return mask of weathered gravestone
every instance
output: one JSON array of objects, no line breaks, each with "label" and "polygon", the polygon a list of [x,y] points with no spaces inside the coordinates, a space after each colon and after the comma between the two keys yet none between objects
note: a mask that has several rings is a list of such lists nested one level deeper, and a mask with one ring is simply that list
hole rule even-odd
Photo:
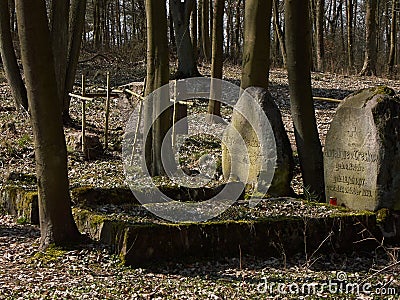
[{"label": "weathered gravestone", "polygon": [[[283,196],[292,195],[293,191],[290,186],[293,175],[293,169],[294,165],[291,146],[283,124],[280,112],[269,92],[266,89],[257,87],[249,87],[245,91],[235,106],[232,117],[231,130],[227,130],[223,137],[222,160],[222,167],[224,176],[227,180],[229,177],[234,178],[246,183],[250,186],[256,186],[259,178],[263,176],[263,172],[269,173],[273,176],[271,184],[268,190],[268,194],[272,196]],[[276,158],[275,166],[270,166],[270,151]],[[267,117],[270,126],[263,123],[263,114]],[[276,146],[276,150],[269,149],[274,142]],[[244,142],[245,148],[239,145]],[[230,148],[233,153],[229,153],[228,148]]]},{"label": "weathered gravestone", "polygon": [[[92,160],[96,159],[102,155],[104,151],[98,135],[91,133],[86,133],[85,138],[85,152],[84,154],[86,158]],[[75,152],[80,152],[82,148],[82,133],[71,133],[66,135],[66,139],[67,147],[71,150]]]},{"label": "weathered gravestone", "polygon": [[343,205],[351,209],[368,210],[376,210],[381,208],[400,209],[400,101],[392,89],[385,87],[376,87],[359,91],[347,97],[337,110],[336,115],[332,122],[326,138],[324,154],[325,189],[327,198],[336,197],[338,205]]}]

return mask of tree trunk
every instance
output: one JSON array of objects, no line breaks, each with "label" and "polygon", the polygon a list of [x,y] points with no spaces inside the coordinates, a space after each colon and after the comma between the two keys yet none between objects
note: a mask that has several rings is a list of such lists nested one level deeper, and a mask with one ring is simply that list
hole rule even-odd
[{"label": "tree trunk", "polygon": [[211,0],[202,0],[202,5],[201,9],[202,15],[202,46],[203,50],[204,58],[207,62],[211,62],[211,47],[210,40],[209,25],[210,21],[209,14],[209,1]]},{"label": "tree trunk", "polygon": [[124,0],[122,1],[123,17],[123,41],[125,46],[127,46],[129,41],[128,38],[128,32],[127,19],[126,4],[126,0]]},{"label": "tree trunk", "polygon": [[340,0],[339,7],[338,5],[338,10],[340,14],[340,21],[341,27],[340,25],[341,38],[340,36],[341,40],[342,50],[345,51],[345,38],[344,31],[345,33],[344,26],[344,20],[342,6],[343,0]]},{"label": "tree trunk", "polygon": [[[215,5],[213,17],[213,23],[212,46],[212,61],[211,74],[212,78],[221,79],[223,74],[223,28],[224,6],[224,0],[215,0],[214,5]],[[209,122],[217,122],[221,119],[214,116],[221,117],[220,108],[221,102],[217,100],[221,100],[221,85],[219,80],[212,80],[211,83],[210,94],[210,98],[208,106]]]},{"label": "tree trunk", "polygon": [[170,42],[172,50],[173,51],[175,52],[176,50],[176,42],[174,30],[173,20],[170,11],[169,20],[169,30]]},{"label": "tree trunk", "polygon": [[324,21],[325,13],[324,15],[325,0],[317,0],[316,3],[316,45],[317,67],[317,71],[322,72],[324,72],[324,39]]},{"label": "tree trunk", "polygon": [[197,18],[198,26],[198,38],[199,56],[200,58],[204,58],[203,47],[203,39],[202,32],[203,28],[202,21],[202,1],[204,0],[198,0]]},{"label": "tree trunk", "polygon": [[103,10],[102,21],[103,40],[103,44],[104,48],[108,50],[110,47],[111,32],[110,29],[110,11],[108,8],[109,3],[108,2],[107,0],[103,0],[103,7],[102,12]]},{"label": "tree trunk", "polygon": [[353,34],[353,0],[346,0],[346,15],[347,27],[346,25],[347,31],[347,47],[348,65],[349,69],[352,69],[354,65],[353,44],[354,39]]},{"label": "tree trunk", "polygon": [[[62,102],[65,88],[66,68],[67,70],[68,40],[69,25],[68,21],[70,2],[69,0],[53,0],[51,3],[52,5],[50,23],[51,21],[51,43],[53,52],[55,71],[56,80],[57,84],[57,90],[60,94],[58,98]],[[62,109],[62,105],[59,105],[60,109]]]},{"label": "tree trunk", "polygon": [[94,46],[96,50],[99,50],[101,46],[102,41],[101,36],[101,7],[100,2],[103,0],[94,0],[93,3],[93,24]]},{"label": "tree trunk", "polygon": [[83,30],[85,25],[85,18],[87,1],[76,0],[72,0],[69,18],[69,25],[68,59],[66,72],[65,79],[65,85],[63,97],[63,119],[64,123],[68,123],[71,119],[69,114],[70,102],[70,98],[69,93],[72,92],[77,68],[82,39]]},{"label": "tree trunk", "polygon": [[399,0],[392,0],[391,24],[390,29],[390,50],[388,64],[388,70],[390,75],[394,74],[393,73],[393,69],[395,62],[396,47],[397,31],[397,18],[396,5],[398,1]]},{"label": "tree trunk", "polygon": [[8,83],[10,87],[12,95],[13,96],[16,108],[19,109],[22,107],[26,110],[28,110],[28,103],[27,92],[21,76],[16,57],[13,44],[10,25],[10,16],[8,2],[7,0],[0,0],[0,53]]},{"label": "tree trunk", "polygon": [[266,88],[268,87],[268,79],[270,59],[270,31],[272,7],[272,0],[247,0],[245,4],[245,19],[244,44],[242,68],[241,88],[245,89],[250,86],[254,86]]},{"label": "tree trunk", "polygon": [[364,64],[362,69],[359,75],[371,76],[376,75],[377,48],[376,43],[376,18],[377,0],[366,0],[366,42],[365,49]]},{"label": "tree trunk", "polygon": [[278,0],[273,0],[273,7],[274,19],[273,17],[275,30],[279,43],[279,47],[281,52],[283,64],[283,67],[286,68],[287,55],[286,51],[286,47],[285,43],[284,34],[281,28],[281,26],[279,18],[279,9],[278,4],[279,4]]},{"label": "tree trunk", "polygon": [[198,33],[197,14],[197,3],[198,2],[194,1],[194,6],[191,15],[191,37],[193,50],[194,54],[194,58],[197,63],[198,55],[198,36],[197,31]]},{"label": "tree trunk", "polygon": [[[159,88],[169,83],[169,70],[168,47],[167,31],[168,29],[166,13],[166,5],[165,1],[153,0],[146,0],[147,32],[147,72],[146,89],[145,94],[148,95]],[[159,93],[153,97],[153,101],[147,102],[148,104],[152,104],[152,107],[145,107],[147,114],[145,121],[147,128],[151,127],[151,142],[146,141],[146,150],[151,151],[150,159],[150,174],[153,176],[165,175],[165,171],[161,159],[161,146],[165,138],[171,141],[166,135],[171,126],[171,113],[170,109],[163,110],[169,105],[169,90],[165,93]],[[188,34],[189,41],[191,40]],[[190,17],[190,10],[188,14]],[[154,118],[158,115],[160,117]]]},{"label": "tree trunk", "polygon": [[122,16],[121,11],[121,7],[120,0],[116,0],[115,2],[116,10],[115,16],[116,20],[117,34],[117,46],[120,47],[122,46],[122,24],[121,20]]},{"label": "tree trunk", "polygon": [[285,0],[285,31],[287,54],[287,65],[291,105],[291,110],[294,126],[296,142],[304,184],[305,188],[319,196],[321,201],[324,201],[324,181],[322,149],[318,134],[312,96],[311,83],[311,57],[310,53],[311,37],[311,26],[309,16],[309,0]]},{"label": "tree trunk", "polygon": [[194,0],[186,0],[184,3],[180,0],[169,0],[170,10],[174,25],[176,39],[178,60],[178,69],[175,75],[175,78],[178,79],[201,76],[198,71],[190,35],[189,24],[191,13],[194,7]]},{"label": "tree trunk", "polygon": [[211,36],[213,32],[213,22],[214,18],[213,13],[214,13],[213,8],[213,2],[216,0],[208,0],[209,2],[209,25],[210,43],[210,52],[212,56],[212,43]]},{"label": "tree trunk", "polygon": [[241,52],[240,34],[241,24],[241,14],[242,0],[238,0],[237,5],[235,20],[235,36],[234,53],[235,57],[234,58],[235,63],[237,63],[239,59]]},{"label": "tree trunk", "polygon": [[232,58],[232,54],[231,49],[232,49],[231,45],[233,44],[232,41],[233,23],[232,4],[232,0],[228,0],[227,2],[226,13],[226,45],[225,52],[228,57]]},{"label": "tree trunk", "polygon": [[16,5],[19,39],[20,39],[22,62],[24,66],[32,126],[34,137],[36,168],[38,184],[40,228],[41,232],[40,247],[45,248],[51,244],[60,245],[70,244],[79,241],[81,237],[73,218],[71,210],[71,203],[67,170],[67,156],[65,140],[62,123],[59,95],[57,88],[52,50],[50,46],[51,41],[47,18],[45,1],[34,1],[16,0]]},{"label": "tree trunk", "polygon": [[17,27],[16,20],[15,8],[15,4],[14,0],[8,0],[10,12],[10,28],[12,33],[16,33],[17,32],[16,25]]}]

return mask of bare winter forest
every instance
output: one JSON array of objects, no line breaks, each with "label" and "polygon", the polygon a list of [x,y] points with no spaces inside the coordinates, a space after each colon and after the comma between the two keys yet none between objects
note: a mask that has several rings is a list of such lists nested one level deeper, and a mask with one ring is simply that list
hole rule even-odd
[{"label": "bare winter forest", "polygon": [[0,299],[400,299],[399,243],[400,239],[400,120],[400,41],[400,0],[0,0]]}]

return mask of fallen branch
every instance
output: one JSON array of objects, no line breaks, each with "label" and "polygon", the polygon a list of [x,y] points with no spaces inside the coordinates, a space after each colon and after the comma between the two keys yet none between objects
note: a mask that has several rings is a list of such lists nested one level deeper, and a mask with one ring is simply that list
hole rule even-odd
[{"label": "fallen branch", "polygon": [[361,284],[363,284],[373,278],[377,275],[384,272],[385,271],[394,267],[400,265],[400,261],[397,261],[392,264],[385,267],[377,271],[371,275],[367,278],[362,281]]},{"label": "fallen branch", "polygon": [[95,59],[95,58],[100,57],[104,58],[105,60],[109,61],[109,60],[105,55],[101,54],[97,54],[87,59],[85,59],[77,62],[80,63],[85,63]]},{"label": "fallen branch", "polygon": [[129,93],[129,94],[138,98],[142,100],[146,99],[141,95],[132,91],[128,89],[124,89],[125,92]]},{"label": "fallen branch", "polygon": [[[89,97],[93,98],[102,97],[107,97],[107,94],[105,93],[86,93],[86,96]],[[110,93],[109,96],[113,98],[115,98],[119,97],[119,95],[115,93]]]},{"label": "fallen branch", "polygon": [[76,98],[80,100],[89,101],[91,101],[93,98],[83,96],[71,93],[69,93],[69,96],[72,97]]},{"label": "fallen branch", "polygon": [[[120,89],[110,89],[110,93],[124,93],[124,90]],[[101,91],[105,93],[107,92],[107,89],[105,88],[97,88],[97,91]]]},{"label": "fallen branch", "polygon": [[319,101],[323,101],[337,103],[341,103],[342,101],[342,100],[330,98],[320,97],[313,97],[314,100]]},{"label": "fallen branch", "polygon": [[144,85],[143,81],[138,82],[137,81],[135,82],[131,82],[120,86],[118,87],[122,88],[130,86],[142,86]]}]

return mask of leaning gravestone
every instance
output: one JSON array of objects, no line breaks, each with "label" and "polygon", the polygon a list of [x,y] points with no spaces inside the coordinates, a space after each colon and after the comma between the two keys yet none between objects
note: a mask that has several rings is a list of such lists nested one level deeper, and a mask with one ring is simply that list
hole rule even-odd
[{"label": "leaning gravestone", "polygon": [[[262,172],[268,172],[268,170],[263,170],[263,166],[268,166],[268,147],[271,142],[267,139],[274,139],[276,147],[276,159],[275,170],[272,171],[273,177],[271,184],[268,190],[269,196],[284,196],[293,195],[293,191],[290,186],[293,175],[293,171],[294,165],[291,146],[283,124],[280,112],[271,95],[266,89],[257,87],[250,87],[246,89],[234,108],[231,125],[235,130],[228,130],[223,138],[222,157],[222,166],[223,174],[226,179],[233,178],[243,182],[246,182],[248,186],[255,186]],[[263,128],[264,125],[259,114],[265,114],[271,126],[270,128]],[[242,137],[246,147],[243,149],[237,146]],[[252,127],[246,118],[252,118],[251,123],[260,126],[257,129]],[[257,105],[250,105],[250,101],[254,100]],[[232,148],[235,153],[229,153],[228,148]],[[248,160],[243,159],[248,154]],[[271,128],[273,133],[269,134]],[[267,149],[260,149],[265,146]],[[244,151],[248,153],[240,153]],[[257,110],[261,107],[260,111]]]},{"label": "leaning gravestone", "polygon": [[328,202],[330,197],[336,197],[338,205],[343,205],[351,209],[364,210],[376,210],[381,208],[400,209],[400,100],[392,89],[385,87],[376,87],[359,91],[347,97],[337,110],[336,115],[332,122],[326,138],[324,153],[325,191]]}]

